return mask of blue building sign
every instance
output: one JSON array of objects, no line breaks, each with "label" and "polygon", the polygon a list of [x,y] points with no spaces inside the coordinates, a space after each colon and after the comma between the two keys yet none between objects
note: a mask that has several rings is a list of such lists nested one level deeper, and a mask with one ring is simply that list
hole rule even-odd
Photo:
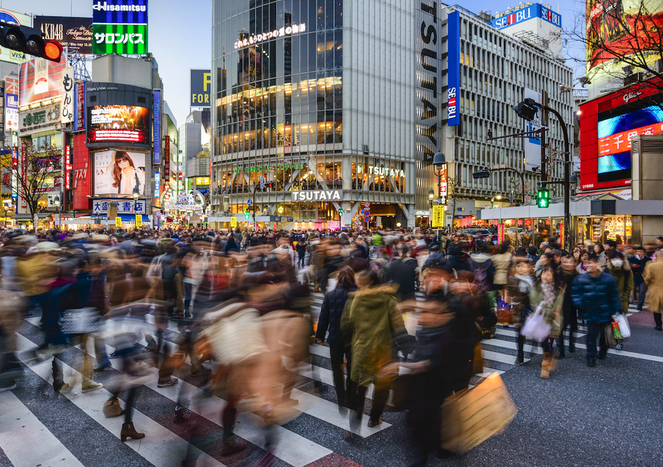
[{"label": "blue building sign", "polygon": [[542,5],[537,3],[520,9],[491,21],[491,25],[499,30],[502,30],[525,21],[536,18],[540,18],[549,23],[561,28],[562,26],[562,22],[561,15]]},{"label": "blue building sign", "polygon": [[460,115],[459,111],[460,97],[460,15],[458,11],[455,11],[448,15],[448,78],[447,101],[448,120],[447,125],[452,126],[460,125]]}]

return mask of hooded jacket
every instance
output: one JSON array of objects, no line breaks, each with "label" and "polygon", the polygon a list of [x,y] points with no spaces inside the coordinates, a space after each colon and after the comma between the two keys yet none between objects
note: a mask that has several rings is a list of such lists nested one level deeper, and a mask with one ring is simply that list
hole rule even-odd
[{"label": "hooded jacket", "polygon": [[572,297],[573,303],[579,310],[582,317],[592,324],[596,324],[610,322],[613,315],[621,312],[621,302],[613,279],[608,273],[602,273],[596,277],[589,273],[576,276],[573,282],[572,289]]}]

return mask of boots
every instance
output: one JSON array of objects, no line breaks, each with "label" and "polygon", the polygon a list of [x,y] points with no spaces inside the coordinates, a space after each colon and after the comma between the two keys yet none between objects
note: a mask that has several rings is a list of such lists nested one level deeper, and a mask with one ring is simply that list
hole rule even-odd
[{"label": "boots", "polygon": [[552,351],[547,351],[549,352],[544,352],[544,356],[542,364],[542,368],[540,377],[543,379],[548,379],[550,375],[550,373],[552,362]]},{"label": "boots", "polygon": [[565,351],[564,338],[563,331],[561,331],[559,336],[558,339],[558,353],[556,357],[557,359],[561,359],[565,358]]},{"label": "boots", "polygon": [[575,337],[574,332],[573,330],[569,330],[569,345],[568,350],[570,353],[574,353],[576,349],[575,346]]},{"label": "boots", "polygon": [[133,423],[123,423],[121,431],[121,442],[125,442],[127,438],[136,439],[141,439],[145,437],[145,434],[141,433],[137,433],[134,427]]},{"label": "boots", "polygon": [[524,349],[525,337],[519,334],[518,333],[517,340],[517,358],[514,364],[518,366],[524,364]]}]

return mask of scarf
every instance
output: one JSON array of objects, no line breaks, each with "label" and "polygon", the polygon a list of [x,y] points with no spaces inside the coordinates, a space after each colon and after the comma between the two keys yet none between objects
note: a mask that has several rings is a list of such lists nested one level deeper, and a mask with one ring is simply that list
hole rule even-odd
[{"label": "scarf", "polygon": [[534,278],[529,275],[525,275],[515,274],[514,278],[515,277],[520,280],[518,287],[520,292],[529,295],[530,292],[534,284]]},{"label": "scarf", "polygon": [[544,294],[544,307],[551,308],[554,304],[556,297],[555,291],[555,287],[554,283],[546,283],[542,282],[541,287]]}]

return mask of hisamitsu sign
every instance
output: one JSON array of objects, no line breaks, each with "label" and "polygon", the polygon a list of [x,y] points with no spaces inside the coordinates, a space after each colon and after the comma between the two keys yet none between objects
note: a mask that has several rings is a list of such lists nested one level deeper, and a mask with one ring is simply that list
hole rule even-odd
[{"label": "hisamitsu sign", "polygon": [[210,107],[211,70],[196,70],[192,69],[190,75],[190,84],[191,88],[190,105],[192,107]]}]

